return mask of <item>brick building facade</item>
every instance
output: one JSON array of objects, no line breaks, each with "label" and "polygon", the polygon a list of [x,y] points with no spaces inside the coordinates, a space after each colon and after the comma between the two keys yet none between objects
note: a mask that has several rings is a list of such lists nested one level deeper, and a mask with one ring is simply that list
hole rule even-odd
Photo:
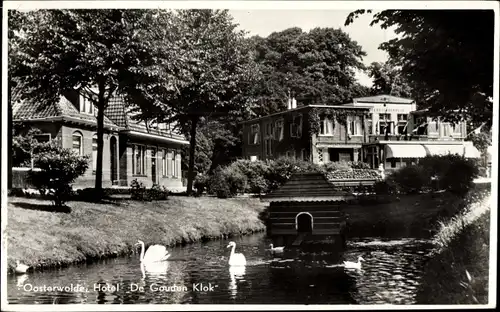
[{"label": "brick building facade", "polygon": [[[103,187],[120,186],[129,186],[132,181],[136,179],[148,186],[159,184],[171,189],[183,189],[181,166],[181,146],[189,144],[183,136],[173,129],[172,125],[156,125],[147,127],[143,121],[135,121],[127,110],[123,97],[117,96],[111,99],[105,112],[103,146],[103,163],[102,174]],[[87,99],[75,92],[63,95],[57,103],[51,104],[22,101],[13,96],[12,121],[26,131],[32,128],[40,129],[41,133],[36,138],[43,141],[53,140],[64,148],[69,148],[79,155],[90,155],[90,161],[89,168],[85,174],[77,179],[73,186],[79,188],[93,187],[95,183],[95,175],[97,152],[97,110]],[[12,187],[22,187],[17,184]]]}]

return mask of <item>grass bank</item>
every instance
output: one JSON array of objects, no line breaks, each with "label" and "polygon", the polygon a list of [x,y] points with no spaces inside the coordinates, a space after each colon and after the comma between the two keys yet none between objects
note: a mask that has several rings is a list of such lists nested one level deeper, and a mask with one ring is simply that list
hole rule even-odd
[{"label": "grass bank", "polygon": [[224,199],[210,198],[172,197],[166,201],[146,202],[130,201],[102,204],[82,202],[68,202],[70,210],[54,211],[49,201],[14,197],[8,200],[8,221],[6,230],[9,273],[14,268],[16,259],[36,269],[68,265],[68,264],[127,254],[132,252],[138,239],[143,240],[146,245],[159,244],[170,246],[204,240],[249,233],[264,230],[264,225],[258,216],[264,208],[258,199],[246,198]]},{"label": "grass bank", "polygon": [[411,237],[430,238],[437,230],[439,220],[450,218],[463,208],[463,196],[455,195],[449,192],[442,192],[440,193],[434,193],[410,195],[405,195],[390,201],[381,203],[373,202],[367,202],[363,204],[355,204],[347,206],[344,210],[348,219],[348,231],[347,235],[351,237],[360,237],[373,236],[391,238]]},{"label": "grass bank", "polygon": [[466,207],[452,218],[439,224],[439,230],[433,240],[437,247],[425,268],[420,290],[418,295],[428,304],[488,304],[490,227],[490,197],[489,193],[475,191],[470,193],[466,200]]}]

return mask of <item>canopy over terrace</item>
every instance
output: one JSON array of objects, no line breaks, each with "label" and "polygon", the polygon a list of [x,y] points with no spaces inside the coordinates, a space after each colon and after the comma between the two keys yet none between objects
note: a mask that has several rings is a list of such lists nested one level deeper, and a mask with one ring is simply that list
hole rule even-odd
[{"label": "canopy over terrace", "polygon": [[[426,143],[402,142],[395,143],[389,141],[386,145],[386,158],[424,158],[425,156],[440,155],[455,154],[462,155],[467,158],[477,158],[481,157],[481,153],[473,146],[471,142],[424,142]],[[385,142],[381,141],[379,142],[382,144]]]}]

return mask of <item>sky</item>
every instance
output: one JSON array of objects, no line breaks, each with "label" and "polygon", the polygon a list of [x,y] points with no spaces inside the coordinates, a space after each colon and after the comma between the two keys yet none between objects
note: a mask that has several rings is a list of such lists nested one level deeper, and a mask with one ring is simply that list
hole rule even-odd
[{"label": "sky", "polygon": [[[299,27],[304,31],[308,31],[313,28],[318,27],[325,27],[340,28],[349,35],[352,40],[357,42],[368,55],[362,59],[366,66],[375,61],[382,62],[387,60],[387,53],[378,49],[380,44],[395,37],[393,29],[383,30],[378,25],[370,26],[371,18],[370,14],[362,15],[356,19],[348,26],[344,26],[346,18],[351,11],[347,10],[241,10],[228,10],[240,28],[249,32],[249,36],[257,35],[266,37],[273,32],[281,31],[291,27]],[[373,85],[371,80],[366,74],[359,72],[356,77],[361,84],[368,86]]]}]

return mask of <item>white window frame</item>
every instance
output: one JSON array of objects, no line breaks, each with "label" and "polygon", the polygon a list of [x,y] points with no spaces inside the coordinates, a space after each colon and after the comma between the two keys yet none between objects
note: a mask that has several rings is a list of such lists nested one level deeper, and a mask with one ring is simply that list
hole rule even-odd
[{"label": "white window frame", "polygon": [[72,135],[72,150],[75,151],[74,142],[74,138],[77,137],[79,138],[79,147],[78,156],[82,156],[83,154],[83,134],[78,131],[74,131]]},{"label": "white window frame", "polygon": [[[137,144],[132,145],[132,163],[133,175],[139,176],[143,176],[147,174],[145,174],[146,162],[146,146]],[[140,167],[139,165],[140,171],[140,172],[137,171],[137,155],[139,155]]]},{"label": "white window frame", "polygon": [[281,141],[284,139],[284,120],[285,119],[281,118],[275,121],[275,130],[276,140]]},{"label": "white window frame", "polygon": [[167,149],[163,149],[162,164],[162,176],[165,177],[167,176],[167,155],[168,151]]},{"label": "white window frame", "polygon": [[173,178],[177,178],[178,176],[177,159],[178,151],[176,150],[171,150],[171,170],[172,168],[171,177]]},{"label": "white window frame", "polygon": [[80,95],[80,113],[86,114],[89,115],[94,115],[94,106],[91,100],[84,96],[85,95]]},{"label": "white window frame", "polygon": [[[332,136],[334,132],[334,123],[333,119],[326,117],[328,116],[324,116],[320,118],[320,130],[319,135],[322,136]],[[321,131],[324,129],[326,131]]]},{"label": "white window frame", "polygon": [[361,117],[359,116],[348,116],[348,134],[352,136],[362,136],[362,132]]},{"label": "white window frame", "polygon": [[[302,119],[302,114],[298,114],[293,116],[292,122],[290,125],[290,137],[297,138],[303,137],[302,136],[302,126],[303,128]],[[297,124],[297,119],[299,119],[299,121]]]},{"label": "white window frame", "polygon": [[252,145],[256,145],[260,144],[260,125],[258,124],[254,124],[250,126],[249,144]]},{"label": "white window frame", "polygon": [[[94,134],[92,137],[92,161],[93,171],[95,172],[97,169],[97,159],[98,143],[98,139],[97,134]],[[94,141],[95,139],[95,143]]]}]

